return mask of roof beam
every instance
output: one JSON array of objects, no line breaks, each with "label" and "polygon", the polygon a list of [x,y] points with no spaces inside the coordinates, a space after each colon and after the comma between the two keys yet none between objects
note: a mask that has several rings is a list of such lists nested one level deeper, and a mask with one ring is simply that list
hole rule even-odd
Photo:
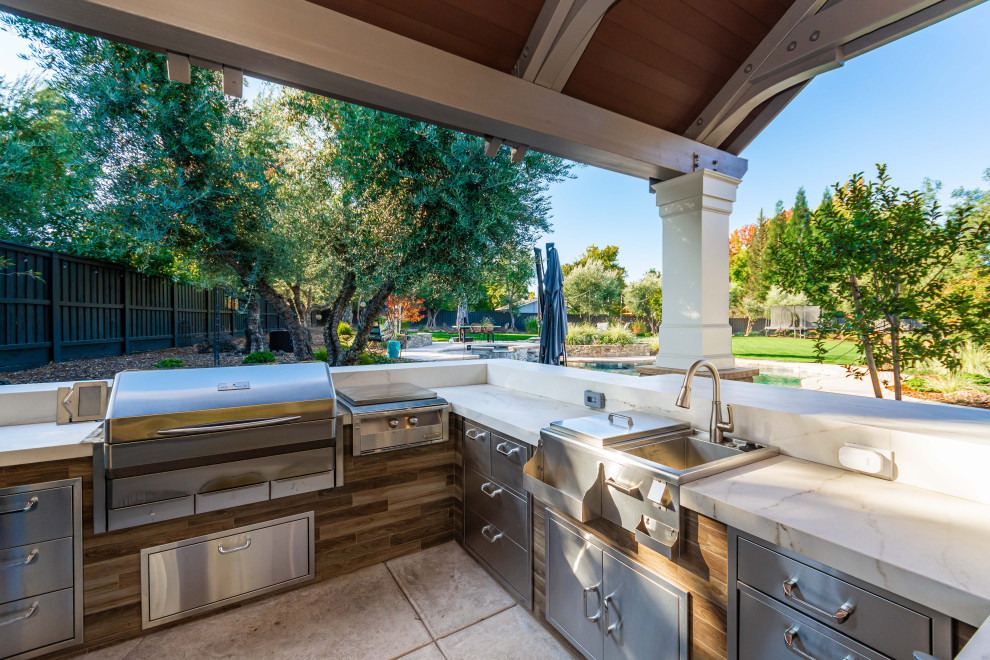
[{"label": "roof beam", "polygon": [[524,79],[556,91],[562,90],[605,14],[616,0],[546,0],[514,69],[514,73]]},{"label": "roof beam", "polygon": [[[985,0],[879,0],[827,3],[823,0],[797,0],[699,116],[685,135],[712,146],[720,146],[755,109],[769,99],[809,81],[820,73],[837,68],[849,59],[976,5]],[[778,113],[794,94],[788,94],[783,104],[774,104]],[[726,148],[735,154],[738,139]]]},{"label": "roof beam", "polygon": [[479,135],[500,136],[504,141],[641,178],[668,179],[694,170],[694,153],[700,154],[701,168],[717,160],[719,171],[738,178],[746,172],[746,160],[445,52],[303,0],[49,0],[0,0],[0,7],[33,18],[163,52],[169,50],[238,69],[250,75]]}]

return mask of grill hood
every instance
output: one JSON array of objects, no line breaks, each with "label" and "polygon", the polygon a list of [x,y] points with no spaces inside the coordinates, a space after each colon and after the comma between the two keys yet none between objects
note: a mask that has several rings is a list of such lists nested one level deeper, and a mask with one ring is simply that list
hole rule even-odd
[{"label": "grill hood", "polygon": [[303,422],[332,420],[336,414],[334,392],[328,366],[324,363],[312,363],[146,371],[123,371],[115,377],[106,419],[106,442],[110,444],[124,442],[237,430],[240,423],[243,428]]}]

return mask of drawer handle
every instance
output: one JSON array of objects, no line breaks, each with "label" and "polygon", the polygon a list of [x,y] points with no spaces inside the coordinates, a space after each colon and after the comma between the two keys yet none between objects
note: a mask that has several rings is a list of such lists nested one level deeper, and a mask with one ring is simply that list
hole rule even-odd
[{"label": "drawer handle", "polygon": [[218,545],[218,550],[220,554],[224,555],[233,553],[244,550],[250,547],[252,542],[251,537],[247,537],[246,542],[241,545],[234,547],[228,549],[223,547],[222,542]]},{"label": "drawer handle", "polygon": [[522,452],[522,448],[517,446],[509,450],[509,443],[501,443],[496,446],[496,451],[501,454],[507,457],[511,457],[518,452]]},{"label": "drawer handle", "polygon": [[[481,485],[481,491],[489,497],[493,499],[503,492],[503,488],[496,488],[492,482],[487,482]],[[485,487],[490,487],[490,491],[488,488]]]},{"label": "drawer handle", "polygon": [[797,585],[797,578],[791,578],[783,583],[783,592],[785,597],[796,604],[837,623],[843,623],[853,611],[854,607],[852,603],[847,602],[837,609],[834,614],[816,606],[800,598],[793,593],[793,587]]},{"label": "drawer handle", "polygon": [[625,419],[628,428],[632,428],[634,425],[633,419],[629,416],[617,413],[609,413],[608,418],[608,423],[614,424],[614,420],[616,417]]},{"label": "drawer handle", "polygon": [[0,564],[0,570],[3,570],[25,566],[30,564],[38,558],[40,552],[35,548],[25,558],[4,564]]},{"label": "drawer handle", "polygon": [[28,512],[32,510],[37,506],[38,502],[38,497],[35,496],[31,498],[25,506],[4,511],[0,511],[0,515],[20,513]]},{"label": "drawer handle", "polygon": [[499,532],[495,534],[492,534],[492,531],[498,531],[493,525],[487,525],[481,529],[481,533],[490,543],[494,543],[503,536],[503,532]]},{"label": "drawer handle", "polygon": [[614,600],[612,595],[605,596],[604,603],[606,635],[613,635],[618,631],[621,624],[621,620],[616,609],[616,616],[617,620],[615,624],[610,623],[611,616],[610,612],[614,607]]},{"label": "drawer handle", "polygon": [[[591,586],[584,588],[583,592],[584,606],[584,613],[586,620],[593,623],[598,621],[600,619],[602,612],[602,603],[600,598],[599,585],[596,584]],[[598,597],[598,608],[597,612],[591,615],[588,614],[588,597],[593,591]]]},{"label": "drawer handle", "polygon": [[0,620],[0,627],[15,623],[29,618],[38,610],[39,602],[35,601],[28,609],[13,617],[5,620]]},{"label": "drawer handle", "polygon": [[605,481],[606,485],[620,492],[630,496],[637,497],[639,496],[639,486],[626,486],[619,483],[610,477]]},{"label": "drawer handle", "polygon": [[300,419],[301,415],[291,415],[293,416],[276,417],[256,419],[240,420],[213,423],[200,426],[182,427],[158,430],[157,435],[180,435],[252,428],[270,426],[293,421]]},{"label": "drawer handle", "polygon": [[[795,640],[799,638],[798,632],[800,627],[796,626],[792,626],[785,631],[784,636],[785,644],[789,651],[797,655],[805,660],[817,660],[814,656],[810,655],[794,645]],[[851,655],[847,655],[843,660],[854,660]]]},{"label": "drawer handle", "polygon": [[472,440],[483,440],[486,434],[486,431],[479,431],[474,429],[470,429],[465,432],[466,437]]}]

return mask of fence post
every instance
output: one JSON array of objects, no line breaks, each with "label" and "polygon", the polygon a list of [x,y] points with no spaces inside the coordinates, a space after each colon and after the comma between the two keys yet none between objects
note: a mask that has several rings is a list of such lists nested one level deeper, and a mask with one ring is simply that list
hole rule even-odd
[{"label": "fence post", "polygon": [[123,339],[123,351],[124,355],[130,355],[130,343],[131,325],[129,315],[131,284],[132,279],[127,270],[122,271],[123,283],[122,331]]},{"label": "fence post", "polygon": [[171,300],[172,322],[172,347],[174,348],[178,347],[178,295],[177,291],[178,286],[175,282],[171,282]]},{"label": "fence post", "polygon": [[51,302],[50,312],[51,324],[51,352],[52,362],[61,362],[61,309],[60,305],[61,293],[61,261],[58,252],[53,252],[51,258],[51,274],[48,288]]}]

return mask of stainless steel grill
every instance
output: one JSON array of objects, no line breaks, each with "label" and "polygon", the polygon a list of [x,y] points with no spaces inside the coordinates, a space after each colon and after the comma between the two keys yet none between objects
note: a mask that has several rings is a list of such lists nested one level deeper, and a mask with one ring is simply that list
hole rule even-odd
[{"label": "stainless steel grill", "polygon": [[357,456],[420,445],[445,442],[448,436],[449,424],[449,404],[433,391],[407,383],[376,385],[341,388],[338,393],[342,406],[352,414],[353,455]]},{"label": "stainless steel grill", "polygon": [[340,481],[335,428],[336,402],[329,368],[321,363],[198,369],[120,372],[115,378],[105,424],[105,441],[94,450],[94,523],[97,533],[329,487]]}]

